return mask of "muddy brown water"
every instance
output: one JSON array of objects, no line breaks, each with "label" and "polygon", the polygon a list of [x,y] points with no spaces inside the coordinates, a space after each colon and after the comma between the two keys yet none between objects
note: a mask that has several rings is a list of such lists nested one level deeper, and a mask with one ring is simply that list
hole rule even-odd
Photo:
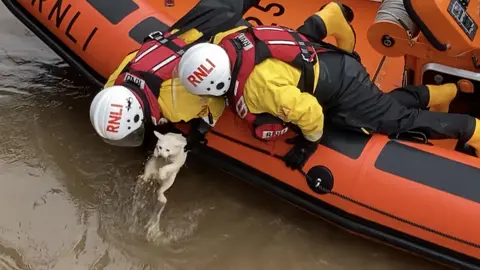
[{"label": "muddy brown water", "polygon": [[71,69],[19,22],[0,3],[0,269],[59,270],[88,269],[215,269],[230,270],[243,269],[326,269],[330,270],[351,269],[385,270],[402,269],[444,269],[438,265],[420,258],[350,234],[294,207],[276,197],[223,173],[193,157],[188,160],[187,165],[180,173],[173,187],[166,193],[169,201],[162,217],[162,234],[155,243],[147,242],[140,230],[131,230],[132,191],[135,179],[142,169],[143,155],[136,150],[114,148],[103,143],[96,135],[89,122],[88,109],[93,90]]}]

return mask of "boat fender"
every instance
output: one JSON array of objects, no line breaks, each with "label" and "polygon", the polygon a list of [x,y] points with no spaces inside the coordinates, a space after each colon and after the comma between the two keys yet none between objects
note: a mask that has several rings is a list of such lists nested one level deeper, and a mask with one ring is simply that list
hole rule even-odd
[{"label": "boat fender", "polygon": [[318,194],[326,194],[331,192],[334,186],[334,178],[332,173],[326,166],[318,165],[311,168],[305,175],[306,180],[309,187],[312,191]]}]

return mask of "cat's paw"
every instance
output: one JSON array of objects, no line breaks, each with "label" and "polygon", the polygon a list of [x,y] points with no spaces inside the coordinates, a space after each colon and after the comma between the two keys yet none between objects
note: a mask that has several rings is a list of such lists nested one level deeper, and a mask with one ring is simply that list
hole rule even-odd
[{"label": "cat's paw", "polygon": [[150,181],[149,180],[149,177],[145,174],[141,175],[139,176],[141,177],[139,177],[141,181],[146,182]]},{"label": "cat's paw", "polygon": [[155,224],[152,224],[147,227],[146,240],[150,242],[154,242],[156,240],[161,236],[162,236],[162,232],[160,229],[160,225],[157,223],[153,223]]},{"label": "cat's paw", "polygon": [[163,168],[160,168],[158,172],[159,179],[162,180],[166,180],[168,176],[170,173],[169,171]]},{"label": "cat's paw", "polygon": [[169,122],[168,119],[162,117],[162,118],[159,119],[158,124],[158,125],[162,125],[168,123]]},{"label": "cat's paw", "polygon": [[140,180],[141,178],[144,182],[148,182],[152,179],[156,178],[156,176],[157,176],[155,172],[148,172],[144,173],[144,174],[140,176]]}]

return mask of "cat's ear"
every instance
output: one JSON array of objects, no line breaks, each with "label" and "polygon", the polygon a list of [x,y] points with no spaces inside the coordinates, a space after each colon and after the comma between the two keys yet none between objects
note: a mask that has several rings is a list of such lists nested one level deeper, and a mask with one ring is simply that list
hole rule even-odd
[{"label": "cat's ear", "polygon": [[180,144],[176,144],[173,146],[175,149],[175,153],[183,152],[183,150],[185,146],[186,145]]},{"label": "cat's ear", "polygon": [[175,134],[176,142],[180,145],[186,145],[187,143],[187,141],[186,137],[181,134]]},{"label": "cat's ear", "polygon": [[161,139],[165,136],[164,135],[157,131],[154,131],[155,136],[159,139]]},{"label": "cat's ear", "polygon": [[177,147],[184,147],[187,143],[187,141],[185,137],[181,134],[175,134],[176,136],[175,135],[175,140],[173,141],[173,145],[175,145]]},{"label": "cat's ear", "polygon": [[177,148],[181,148],[185,147],[187,143],[186,142],[176,141],[172,144]]}]

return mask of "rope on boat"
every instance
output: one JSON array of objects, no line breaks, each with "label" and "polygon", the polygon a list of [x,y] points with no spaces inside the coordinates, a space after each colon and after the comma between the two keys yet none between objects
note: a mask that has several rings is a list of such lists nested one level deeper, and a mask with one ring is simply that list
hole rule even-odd
[{"label": "rope on boat", "polygon": [[[362,207],[363,207],[379,214],[383,215],[401,222],[424,230],[429,232],[458,242],[467,245],[480,249],[480,244],[456,237],[420,224],[411,221],[397,216],[364,203],[342,194],[325,188],[321,186],[317,187],[322,190],[324,193],[333,195]],[[307,178],[310,177],[302,170],[299,172]]]},{"label": "rope on boat", "polygon": [[[322,190],[325,194],[329,194],[335,196],[369,210],[411,226],[418,228],[443,237],[478,249],[480,249],[480,243],[477,243],[466,240],[434,229],[414,222],[397,216],[386,211],[377,208],[357,200],[341,193],[331,190],[325,188],[320,185],[318,188]],[[283,157],[277,154],[273,154],[268,151],[249,144],[236,139],[224,134],[217,131],[212,130],[210,132],[218,136],[236,143],[256,151],[260,152],[278,159],[283,161]],[[307,179],[311,180],[309,175],[302,169],[297,171],[301,174]]]},{"label": "rope on boat", "polygon": [[419,33],[419,29],[409,16],[405,8],[402,0],[384,0],[378,10],[376,15],[375,22],[390,22],[398,24],[402,26],[407,32],[410,38],[416,37]]}]

